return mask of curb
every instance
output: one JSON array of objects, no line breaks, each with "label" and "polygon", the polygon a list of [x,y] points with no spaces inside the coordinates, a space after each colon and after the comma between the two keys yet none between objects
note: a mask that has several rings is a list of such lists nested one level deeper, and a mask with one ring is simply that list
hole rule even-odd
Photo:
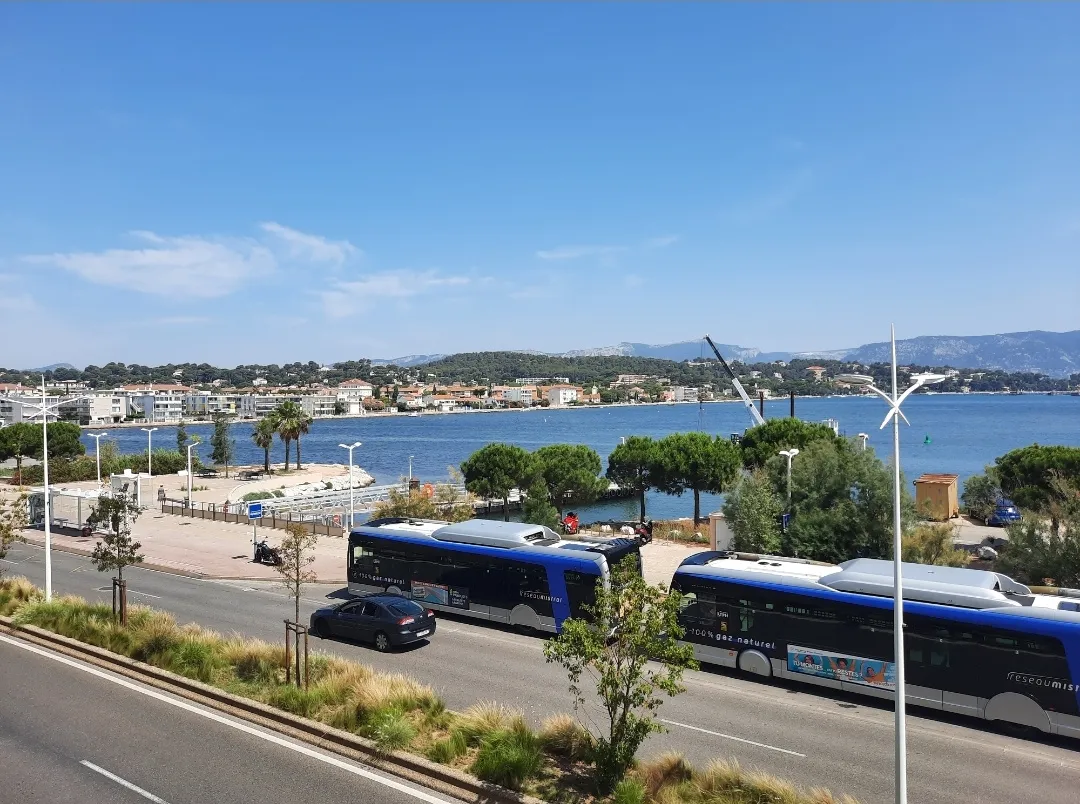
[{"label": "curb", "polygon": [[380,751],[373,741],[269,706],[176,674],[34,626],[16,624],[10,617],[0,617],[0,626],[9,635],[87,662],[245,720],[316,747],[338,754],[460,800],[482,804],[547,804],[542,800],[481,781],[468,774],[408,753]]}]

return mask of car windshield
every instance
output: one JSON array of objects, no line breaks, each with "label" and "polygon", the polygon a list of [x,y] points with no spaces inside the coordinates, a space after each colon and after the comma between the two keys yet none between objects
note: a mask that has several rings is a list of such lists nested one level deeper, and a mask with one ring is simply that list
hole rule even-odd
[{"label": "car windshield", "polygon": [[390,610],[395,614],[401,616],[414,616],[424,614],[424,609],[414,601],[404,600],[389,605]]}]

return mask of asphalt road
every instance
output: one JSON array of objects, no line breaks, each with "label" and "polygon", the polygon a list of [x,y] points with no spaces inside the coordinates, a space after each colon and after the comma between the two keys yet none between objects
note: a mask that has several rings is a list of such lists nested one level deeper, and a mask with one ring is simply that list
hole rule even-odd
[{"label": "asphalt road", "polygon": [[[702,765],[715,758],[730,758],[805,786],[819,786],[854,795],[867,804],[892,800],[893,760],[893,714],[890,707],[859,697],[763,682],[732,673],[700,671],[687,674],[687,693],[665,703],[659,713],[671,731],[651,739],[642,753],[676,750]],[[989,731],[981,722],[912,708],[908,720],[909,798],[921,804],[1011,804],[1023,800],[1037,800],[1044,804],[1074,804],[1080,771],[1080,743],[1059,738],[1023,739]],[[434,686],[452,708],[462,709],[478,700],[494,700],[523,709],[532,721],[571,708],[564,672],[543,660],[543,640],[494,627],[440,615],[439,631],[429,644],[399,653],[380,654],[365,646],[333,641],[315,641],[316,648],[368,663],[380,669],[407,673]],[[291,601],[273,584],[209,581],[132,568],[128,571],[130,600],[169,610],[182,622],[196,622],[224,633],[236,632],[271,640],[283,638],[283,620],[291,615]],[[54,552],[54,591],[110,600],[108,577],[95,571],[83,557]],[[27,544],[12,547],[3,569],[43,583],[43,550]],[[337,589],[312,585],[305,594],[303,617],[341,592]]]},{"label": "asphalt road", "polygon": [[0,800],[28,804],[146,804],[198,804],[220,802],[237,804],[294,804],[311,800],[384,804],[440,804],[449,800],[338,756],[329,754],[88,665],[45,651],[27,648],[0,634]]}]

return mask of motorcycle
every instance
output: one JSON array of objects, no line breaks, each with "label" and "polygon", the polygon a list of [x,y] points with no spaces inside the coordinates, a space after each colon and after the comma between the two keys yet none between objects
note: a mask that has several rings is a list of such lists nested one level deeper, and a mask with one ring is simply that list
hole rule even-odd
[{"label": "motorcycle", "polygon": [[283,561],[277,549],[268,545],[265,539],[255,545],[254,562],[258,563],[269,564],[275,566],[281,566]]},{"label": "motorcycle", "polygon": [[564,534],[570,535],[577,534],[580,529],[580,521],[578,516],[575,512],[571,511],[564,518],[561,523]]}]

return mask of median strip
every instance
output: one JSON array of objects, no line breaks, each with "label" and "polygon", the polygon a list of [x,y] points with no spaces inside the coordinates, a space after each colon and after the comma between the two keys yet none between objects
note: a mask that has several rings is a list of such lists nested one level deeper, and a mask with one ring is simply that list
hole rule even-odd
[{"label": "median strip", "polygon": [[669,720],[661,719],[663,723],[725,739],[734,741],[802,758],[806,758],[805,754],[791,750],[770,745],[735,736],[713,731],[703,728]]}]

